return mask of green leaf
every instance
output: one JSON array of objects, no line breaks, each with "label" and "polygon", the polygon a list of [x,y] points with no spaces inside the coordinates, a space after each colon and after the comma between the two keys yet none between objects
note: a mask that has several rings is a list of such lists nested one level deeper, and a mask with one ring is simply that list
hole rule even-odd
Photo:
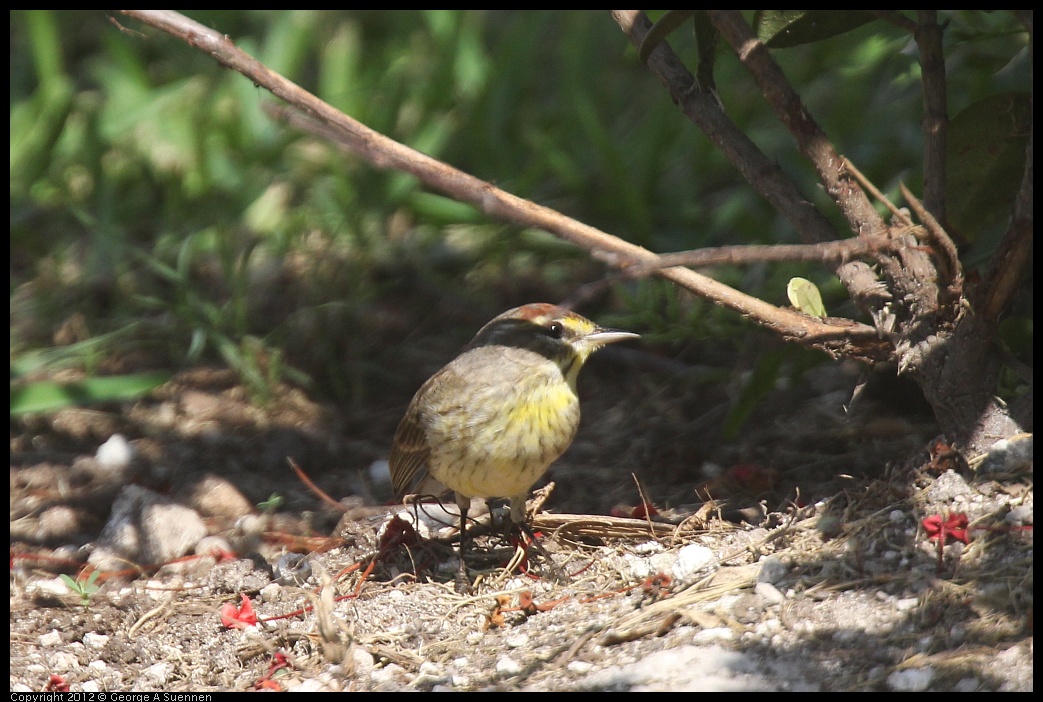
[{"label": "green leaf", "polygon": [[62,54],[63,40],[55,10],[29,10],[24,14],[29,33],[31,50],[38,80],[43,85],[55,80],[65,80]]},{"label": "green leaf", "polygon": [[786,48],[818,41],[850,31],[876,19],[871,13],[865,11],[849,10],[765,10],[758,11],[755,21],[757,35],[769,48]]},{"label": "green leaf", "polygon": [[28,413],[51,412],[73,406],[80,406],[102,402],[130,400],[140,397],[167,381],[172,375],[167,372],[153,372],[147,373],[93,378],[67,383],[51,381],[41,381],[11,388],[11,416]]},{"label": "green leaf", "polygon": [[278,493],[272,493],[267,500],[258,503],[257,507],[263,512],[268,513],[272,513],[278,510],[282,506],[285,501],[284,497]]},{"label": "green leaf", "polygon": [[949,223],[955,233],[968,242],[974,241],[982,231],[1006,220],[1023,177],[1027,144],[1032,122],[1032,101],[1029,93],[1009,92],[989,96],[968,106],[951,120],[948,143],[946,191]]},{"label": "green leaf", "polygon": [[93,570],[85,578],[83,572],[75,579],[66,574],[61,574],[60,578],[65,585],[73,592],[79,595],[83,606],[88,607],[90,602],[91,596],[101,588],[96,582],[100,575],[100,571]]},{"label": "green leaf", "polygon": [[820,292],[815,284],[805,278],[793,277],[787,285],[787,295],[792,305],[799,310],[810,316],[821,318],[826,317],[826,311],[823,304]]}]

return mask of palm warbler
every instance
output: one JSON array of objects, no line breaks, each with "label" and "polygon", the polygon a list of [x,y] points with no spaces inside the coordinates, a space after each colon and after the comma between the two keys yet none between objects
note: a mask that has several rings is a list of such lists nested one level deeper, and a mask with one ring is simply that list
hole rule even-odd
[{"label": "palm warbler", "polygon": [[544,303],[534,303],[508,310],[485,325],[459,355],[425,382],[415,395],[397,429],[388,462],[396,497],[401,500],[407,493],[430,494],[453,490],[461,513],[461,579],[466,582],[465,550],[467,509],[471,498],[509,498],[512,522],[525,527],[525,497],[532,486],[573,441],[581,417],[576,388],[577,375],[590,354],[603,345],[640,336],[634,333],[604,329],[570,310]]}]

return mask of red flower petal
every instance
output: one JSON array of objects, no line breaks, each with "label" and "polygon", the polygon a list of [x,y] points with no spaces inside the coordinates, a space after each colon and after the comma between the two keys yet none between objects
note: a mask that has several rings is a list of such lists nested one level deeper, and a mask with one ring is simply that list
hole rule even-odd
[{"label": "red flower petal", "polygon": [[940,514],[931,515],[921,521],[930,541],[941,539],[943,543],[947,543],[950,538],[968,544],[970,540],[968,529],[969,519],[965,513],[954,513],[943,519]]},{"label": "red flower petal", "polygon": [[242,595],[242,607],[236,608],[232,602],[226,602],[221,608],[221,620],[223,625],[228,628],[244,628],[257,624],[258,620],[249,597]]}]

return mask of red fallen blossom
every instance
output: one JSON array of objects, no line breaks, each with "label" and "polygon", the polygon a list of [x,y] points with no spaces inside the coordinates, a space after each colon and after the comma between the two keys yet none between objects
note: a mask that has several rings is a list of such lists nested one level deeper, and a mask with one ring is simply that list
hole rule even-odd
[{"label": "red fallen blossom", "polygon": [[414,546],[420,542],[420,538],[412,525],[398,516],[394,516],[388,523],[380,537],[379,542],[379,547],[380,553],[386,553],[399,546],[403,545],[407,547]]},{"label": "red fallen blossom", "polygon": [[952,513],[944,520],[941,514],[930,515],[921,522],[930,540],[939,540],[944,545],[951,538],[969,545],[970,541],[968,530],[969,519],[965,513]]},{"label": "red fallen blossom", "polygon": [[644,503],[633,507],[625,505],[620,505],[612,508],[610,514],[615,517],[637,519],[642,519],[642,520],[659,516],[658,510],[651,504]]},{"label": "red fallen blossom", "polygon": [[242,595],[242,606],[238,608],[231,602],[226,602],[221,608],[221,620],[223,625],[227,628],[237,628],[241,629],[258,624],[258,620],[249,597]]},{"label": "red fallen blossom", "polygon": [[526,590],[519,594],[519,609],[527,615],[531,616],[536,614],[539,611],[534,601],[531,591]]},{"label": "red fallen blossom", "polygon": [[632,509],[631,518],[638,519],[644,519],[658,516],[659,514],[657,509],[652,504],[644,503]]},{"label": "red fallen blossom", "polygon": [[544,612],[548,611],[570,598],[568,596],[552,601],[541,604],[536,604],[531,591],[526,590],[519,593],[519,606],[516,608],[528,616],[532,616],[540,612]]},{"label": "red fallen blossom", "polygon": [[43,692],[57,692],[66,693],[70,691],[69,683],[62,677],[56,674],[51,674],[45,687]]}]

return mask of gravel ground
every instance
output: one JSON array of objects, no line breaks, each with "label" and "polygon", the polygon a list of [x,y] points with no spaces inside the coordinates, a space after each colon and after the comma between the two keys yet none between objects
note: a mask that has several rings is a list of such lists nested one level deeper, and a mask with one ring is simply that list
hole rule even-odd
[{"label": "gravel ground", "polygon": [[[793,471],[772,472],[773,491],[795,499],[752,499],[740,491],[711,503],[693,499],[700,489],[724,496],[737,468],[719,471],[704,456],[702,473],[689,486],[661,466],[686,454],[682,446],[657,454],[625,437],[672,431],[663,412],[617,413],[612,407],[646,408],[611,393],[595,395],[578,441],[552,473],[557,486],[535,524],[551,557],[569,576],[557,583],[541,555],[505,569],[515,551],[494,525],[478,542],[470,567],[478,579],[470,596],[454,593],[451,530],[411,522],[409,510],[386,507],[386,466],[380,462],[395,416],[359,432],[293,390],[261,412],[224,376],[195,373],[180,377],[149,401],[110,410],[74,410],[11,422],[11,691],[427,690],[742,690],[1031,691],[1033,675],[1031,435],[1000,445],[989,458],[947,462],[901,445],[906,461],[880,459],[861,442],[830,454],[881,465],[877,472],[795,480]],[[690,495],[649,520],[635,517],[634,480],[627,469],[637,457],[655,470],[637,476],[652,503],[667,506],[667,495]],[[782,455],[797,445],[793,431],[776,421],[744,439]],[[85,562],[102,572],[97,591],[76,595],[57,574],[76,574]],[[338,499],[341,507],[326,506],[284,463],[288,455]],[[260,621],[235,625],[246,596]],[[878,424],[866,424],[848,435],[868,442]],[[738,464],[747,485],[759,476],[748,464]],[[255,507],[274,492],[283,503]]]}]

